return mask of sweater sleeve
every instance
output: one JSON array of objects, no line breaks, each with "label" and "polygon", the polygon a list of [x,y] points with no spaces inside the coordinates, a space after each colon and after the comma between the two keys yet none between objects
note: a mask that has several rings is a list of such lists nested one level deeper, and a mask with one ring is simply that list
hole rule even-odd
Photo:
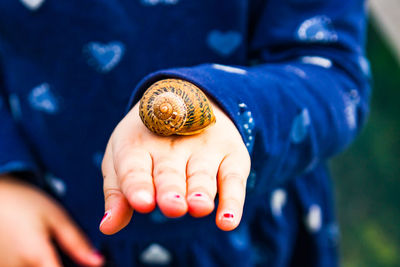
[{"label": "sweater sleeve", "polygon": [[256,182],[256,190],[264,191],[302,173],[310,171],[319,163],[343,150],[354,138],[365,121],[368,112],[369,86],[368,63],[364,56],[365,6],[363,0],[314,0],[310,1],[294,0],[254,1],[250,13],[249,38],[248,43],[250,64],[246,66],[231,66],[216,64],[204,64],[199,66],[162,70],[151,74],[143,79],[137,87],[131,99],[131,106],[137,102],[145,89],[158,80],[171,77],[187,80],[200,87],[216,102],[222,107],[236,125],[252,157],[252,168],[260,178]]},{"label": "sweater sleeve", "polygon": [[39,180],[40,174],[40,170],[18,126],[17,120],[18,116],[19,102],[17,96],[13,94],[7,95],[4,89],[4,84],[0,76],[0,175],[5,174],[12,174],[38,184],[42,183]]}]

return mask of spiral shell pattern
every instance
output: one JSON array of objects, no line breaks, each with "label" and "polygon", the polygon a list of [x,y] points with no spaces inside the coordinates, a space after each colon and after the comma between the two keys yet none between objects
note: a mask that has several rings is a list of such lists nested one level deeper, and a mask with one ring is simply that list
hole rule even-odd
[{"label": "spiral shell pattern", "polygon": [[197,134],[215,122],[215,117],[212,110],[211,104],[203,92],[197,87],[191,83],[183,80],[175,79],[165,79],[157,82],[147,89],[140,102],[139,114],[143,122],[149,130],[159,135],[165,136],[174,135],[186,135]]}]

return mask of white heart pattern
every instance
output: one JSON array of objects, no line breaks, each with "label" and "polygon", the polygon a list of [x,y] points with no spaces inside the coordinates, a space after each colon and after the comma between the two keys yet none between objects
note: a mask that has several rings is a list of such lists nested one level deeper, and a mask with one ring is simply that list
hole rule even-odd
[{"label": "white heart pattern", "polygon": [[238,32],[234,31],[222,32],[218,30],[214,30],[209,33],[209,34],[207,38],[207,42],[208,46],[218,54],[225,57],[229,56],[239,47],[242,42],[242,35]]},{"label": "white heart pattern", "polygon": [[47,113],[52,114],[56,113],[58,110],[58,102],[57,100],[51,91],[50,88],[49,84],[45,83],[42,84],[32,89],[28,99],[30,104],[34,109],[42,111]]},{"label": "white heart pattern", "polygon": [[46,0],[20,0],[21,3],[27,8],[32,11],[34,11],[40,8],[45,1]]},{"label": "white heart pattern", "polygon": [[48,184],[55,193],[60,197],[65,195],[67,187],[64,181],[57,177],[52,174],[49,174],[49,173],[45,175],[45,179]]},{"label": "white heart pattern", "polygon": [[125,52],[125,45],[120,42],[113,42],[106,44],[95,42],[91,42],[85,46],[83,51],[87,55],[88,59],[88,64],[94,67],[98,71],[102,73],[106,73],[111,71],[119,63],[123,56]]},{"label": "white heart pattern", "polygon": [[309,128],[311,123],[311,120],[310,115],[308,109],[303,109],[301,113],[295,117],[294,121],[293,121],[290,135],[292,143],[297,144],[298,144],[304,141],[307,136],[309,132]]},{"label": "white heart pattern", "polygon": [[141,0],[141,2],[143,5],[152,6],[160,4],[170,5],[174,5],[178,3],[180,1],[178,0]]},{"label": "white heart pattern", "polygon": [[285,190],[281,189],[276,189],[272,194],[271,198],[271,202],[270,204],[272,212],[274,216],[278,217],[282,215],[283,206],[284,206],[287,200],[287,194]]},{"label": "white heart pattern", "polygon": [[320,206],[316,204],[310,205],[308,213],[305,219],[305,222],[308,229],[311,233],[315,233],[319,231],[321,229],[322,223],[322,212]]},{"label": "white heart pattern", "polygon": [[325,42],[323,43],[331,42],[335,42],[338,40],[338,36],[333,26],[332,20],[326,16],[316,16],[311,18],[304,21],[299,27],[297,31],[297,36],[299,40],[306,42]]},{"label": "white heart pattern", "polygon": [[247,71],[243,69],[235,67],[225,65],[217,64],[212,64],[212,67],[215,69],[221,70],[226,72],[238,74],[244,75],[247,74]]},{"label": "white heart pattern", "polygon": [[170,263],[172,259],[172,256],[170,252],[165,248],[158,244],[154,243],[153,243],[145,250],[144,250],[140,256],[140,260],[144,263],[150,265],[166,265]]},{"label": "white heart pattern", "polygon": [[9,97],[9,104],[11,109],[11,113],[14,119],[18,121],[21,120],[22,116],[22,113],[20,101],[18,95],[14,94],[10,94]]}]

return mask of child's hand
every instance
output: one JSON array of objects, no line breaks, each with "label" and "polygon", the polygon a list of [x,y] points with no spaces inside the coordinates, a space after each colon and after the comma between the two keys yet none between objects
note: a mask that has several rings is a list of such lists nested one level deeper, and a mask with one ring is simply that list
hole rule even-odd
[{"label": "child's hand", "polygon": [[83,234],[71,220],[62,208],[57,205],[43,193],[32,186],[0,174],[0,201],[1,205],[0,222],[0,255],[2,267],[23,267],[27,266],[48,267],[61,267],[61,263],[51,240],[53,240],[58,243],[65,253],[75,260],[76,263],[86,266],[101,266],[103,262],[102,257],[94,252]]},{"label": "child's hand", "polygon": [[241,219],[245,196],[246,182],[250,169],[250,157],[239,133],[232,121],[215,104],[213,107],[217,123],[199,134],[190,136],[177,136],[161,137],[154,134],[147,129],[140,119],[137,104],[116,127],[108,143],[102,165],[102,169],[104,177],[105,215],[100,225],[100,230],[106,234],[113,234],[127,225],[131,218],[133,210],[145,213],[152,211],[155,207],[156,203],[164,214],[169,217],[179,217],[188,212],[195,217],[201,217],[210,214],[214,208],[214,199],[218,190],[219,198],[219,205],[216,218],[216,225],[223,230],[232,230],[237,227]]}]

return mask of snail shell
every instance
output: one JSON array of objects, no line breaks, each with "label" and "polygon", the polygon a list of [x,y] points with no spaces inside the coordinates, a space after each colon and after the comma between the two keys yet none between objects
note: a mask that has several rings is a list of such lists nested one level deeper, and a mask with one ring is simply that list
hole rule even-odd
[{"label": "snail shell", "polygon": [[191,83],[183,80],[175,79],[165,79],[157,82],[147,89],[140,101],[139,114],[143,122],[149,130],[159,135],[166,136],[175,134],[180,135],[190,135],[199,133],[216,121],[210,102],[202,91],[197,87]]}]

